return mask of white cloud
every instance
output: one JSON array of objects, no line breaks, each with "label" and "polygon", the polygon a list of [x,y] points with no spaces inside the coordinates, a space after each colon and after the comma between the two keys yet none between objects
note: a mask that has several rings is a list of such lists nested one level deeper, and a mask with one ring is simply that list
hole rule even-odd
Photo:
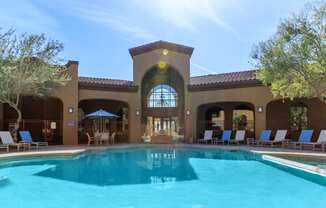
[{"label": "white cloud", "polygon": [[191,66],[195,67],[193,68],[199,70],[206,73],[213,74],[214,74],[218,73],[205,67],[199,64],[192,62],[191,61]]},{"label": "white cloud", "polygon": [[165,21],[173,25],[189,31],[196,32],[198,31],[198,26],[201,20],[207,20],[213,23],[217,26],[224,29],[229,31],[234,32],[234,29],[222,18],[223,14],[223,10],[226,8],[230,9],[236,5],[234,0],[155,0],[157,1],[149,0],[134,0],[135,5],[139,8],[145,9],[154,15],[158,16]]},{"label": "white cloud", "polygon": [[[101,5],[99,2],[98,6],[94,6],[85,4],[81,4],[75,5],[72,9],[71,14],[81,18],[101,24],[115,31],[122,32],[134,38],[142,39],[147,41],[151,41],[157,38],[149,31],[144,28],[137,25],[132,20],[128,18],[128,15],[124,15],[114,10],[110,9],[105,5]],[[130,42],[134,42],[132,40],[124,37],[121,38],[126,39]]]}]

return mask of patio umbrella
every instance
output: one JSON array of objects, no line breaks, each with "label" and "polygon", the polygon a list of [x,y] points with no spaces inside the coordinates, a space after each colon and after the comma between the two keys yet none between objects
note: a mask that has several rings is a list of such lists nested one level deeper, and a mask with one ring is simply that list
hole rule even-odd
[{"label": "patio umbrella", "polygon": [[102,109],[100,109],[92,113],[86,115],[85,118],[92,119],[100,119],[101,121],[101,130],[103,130],[103,119],[107,119],[118,118],[120,117],[114,114],[109,112]]},{"label": "patio umbrella", "polygon": [[92,113],[86,115],[85,117],[88,118],[92,119],[103,118],[116,118],[120,117],[112,113],[106,111],[102,109],[100,109]]}]

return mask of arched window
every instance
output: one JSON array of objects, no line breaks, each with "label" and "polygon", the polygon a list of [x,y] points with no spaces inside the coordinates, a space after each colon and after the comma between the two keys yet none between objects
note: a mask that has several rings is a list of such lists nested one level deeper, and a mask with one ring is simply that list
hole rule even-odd
[{"label": "arched window", "polygon": [[160,84],[151,89],[151,90],[147,98],[147,107],[152,108],[166,108],[177,107],[177,102],[178,98],[177,93],[174,88],[171,87],[171,86],[164,84]]},{"label": "arched window", "polygon": [[254,113],[250,106],[244,105],[238,105],[233,111],[233,129],[236,130],[245,130],[254,131]]}]

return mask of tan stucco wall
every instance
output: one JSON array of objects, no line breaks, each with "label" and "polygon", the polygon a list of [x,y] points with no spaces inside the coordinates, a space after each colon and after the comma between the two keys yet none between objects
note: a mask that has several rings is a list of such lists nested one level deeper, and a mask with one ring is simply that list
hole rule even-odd
[{"label": "tan stucco wall", "polygon": [[163,55],[163,49],[159,49],[138,55],[133,57],[133,80],[136,85],[141,85],[141,82],[143,77],[148,70],[152,67],[156,65],[161,61],[163,61],[167,63],[167,64],[171,66],[181,74],[184,79],[185,83],[185,85],[187,85],[189,81],[190,71],[190,56],[186,54],[177,52],[171,51],[166,55]]},{"label": "tan stucco wall", "polygon": [[[133,80],[135,84],[139,86],[139,89],[137,93],[137,108],[141,110],[141,86],[142,80],[147,71],[154,66],[158,64],[162,61],[175,70],[180,73],[184,81],[184,85],[185,93],[184,91],[185,101],[185,110],[189,105],[189,100],[187,99],[188,95],[188,91],[187,87],[189,83],[190,71],[190,55],[173,51],[170,50],[167,55],[163,55],[163,49],[158,49],[149,52],[134,56],[133,59]],[[187,127],[185,121],[185,129]],[[138,118],[141,119],[141,114]]]},{"label": "tan stucco wall", "polygon": [[[54,92],[54,96],[60,98],[63,103],[63,145],[69,145],[78,144],[78,62],[72,61],[67,62],[67,67],[71,76],[71,81],[65,86],[58,89]],[[73,108],[73,113],[69,113],[68,110],[69,108]]]},{"label": "tan stucco wall", "polygon": [[[254,87],[238,88],[228,89],[212,90],[200,91],[196,91],[190,92],[189,97],[190,108],[191,114],[185,118],[188,124],[187,133],[186,139],[190,142],[194,139],[197,134],[196,130],[197,124],[197,113],[198,107],[204,104],[223,102],[247,102],[253,104],[255,108],[255,129],[256,137],[258,137],[260,133],[266,126],[266,105],[273,99],[272,95],[267,87],[261,86]],[[263,112],[257,112],[258,107],[263,107]]]},{"label": "tan stucco wall", "polygon": [[[78,105],[79,101],[91,99],[104,99],[121,101],[127,103],[129,107],[129,138],[131,142],[140,142],[141,136],[141,115],[142,111],[141,106],[141,82],[143,77],[148,70],[159,63],[160,61],[164,61],[180,73],[184,80],[185,97],[184,116],[185,139],[191,143],[197,134],[197,113],[198,107],[205,104],[223,102],[247,102],[253,104],[255,108],[255,127],[256,137],[266,126],[266,106],[273,98],[268,88],[263,86],[248,87],[228,89],[207,90],[197,91],[188,91],[190,67],[190,56],[185,54],[171,51],[166,55],[162,54],[163,49],[158,49],[142,54],[133,57],[133,70],[134,82],[138,87],[138,91],[118,91],[110,90],[78,89],[78,62],[72,61],[68,62],[67,66],[71,74],[72,78],[70,82],[65,86],[58,89],[53,96],[62,100],[63,104],[63,142],[65,145],[78,144]],[[263,107],[263,113],[257,111],[257,107]],[[68,108],[73,108],[75,112],[69,113]],[[185,114],[188,109],[190,111],[190,115]],[[136,111],[140,111],[140,115],[136,115]]]}]

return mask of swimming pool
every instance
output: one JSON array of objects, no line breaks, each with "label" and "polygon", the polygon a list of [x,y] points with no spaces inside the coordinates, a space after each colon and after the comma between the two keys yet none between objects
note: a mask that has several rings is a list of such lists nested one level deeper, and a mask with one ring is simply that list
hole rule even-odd
[{"label": "swimming pool", "polygon": [[287,171],[276,165],[264,162],[260,156],[248,152],[204,149],[182,148],[161,148],[146,147],[104,151],[90,152],[74,157],[56,157],[18,161],[10,161],[2,162],[0,166],[0,201],[1,207],[11,208],[15,207],[70,208],[96,207],[143,208],[171,208],[242,207],[258,208],[278,207],[294,207],[298,208],[309,207],[320,208],[325,206],[326,186],[316,180],[312,181],[307,177],[298,176],[291,171]]}]

